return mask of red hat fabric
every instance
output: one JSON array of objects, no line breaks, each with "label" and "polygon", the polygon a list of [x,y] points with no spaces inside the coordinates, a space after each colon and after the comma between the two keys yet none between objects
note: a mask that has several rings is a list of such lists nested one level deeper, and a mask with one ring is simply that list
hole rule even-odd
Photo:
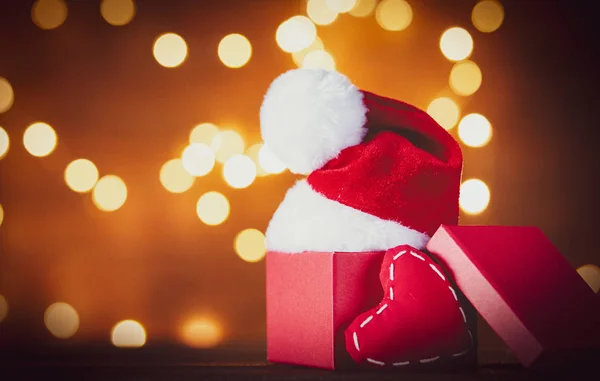
[{"label": "red hat fabric", "polygon": [[[307,179],[302,181],[289,191],[273,218],[267,231],[267,248],[275,250],[366,250],[385,249],[401,244],[410,244],[416,248],[422,248],[441,224],[457,225],[459,212],[458,201],[462,167],[462,153],[456,140],[427,113],[411,105],[358,89],[344,76],[338,72],[312,69],[296,69],[283,74],[272,83],[261,108],[261,131],[266,145],[292,172],[309,175]],[[333,242],[328,241],[327,234],[332,235]],[[306,195],[313,190],[317,195]]]}]

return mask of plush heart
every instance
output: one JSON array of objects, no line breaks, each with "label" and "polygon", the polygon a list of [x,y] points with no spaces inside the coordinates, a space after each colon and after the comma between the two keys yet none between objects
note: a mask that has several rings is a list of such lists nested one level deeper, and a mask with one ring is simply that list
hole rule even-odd
[{"label": "plush heart", "polygon": [[466,323],[466,315],[457,298],[455,290],[442,270],[429,256],[407,245],[403,245],[386,251],[380,273],[380,279],[384,292],[383,300],[374,308],[358,316],[345,331],[346,350],[357,363],[370,363],[380,366],[400,366],[429,363],[444,357],[456,357],[466,354],[473,346],[472,335]]}]

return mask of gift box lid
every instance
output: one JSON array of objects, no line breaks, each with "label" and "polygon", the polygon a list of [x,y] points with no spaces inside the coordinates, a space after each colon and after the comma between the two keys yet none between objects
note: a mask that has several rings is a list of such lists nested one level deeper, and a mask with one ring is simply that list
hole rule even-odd
[{"label": "gift box lid", "polygon": [[522,364],[527,367],[538,367],[555,366],[574,357],[581,358],[582,353],[596,352],[600,345],[600,299],[543,233],[538,227],[497,226],[450,226],[442,225],[432,237],[427,246],[428,251],[439,261],[482,317],[503,340]]}]

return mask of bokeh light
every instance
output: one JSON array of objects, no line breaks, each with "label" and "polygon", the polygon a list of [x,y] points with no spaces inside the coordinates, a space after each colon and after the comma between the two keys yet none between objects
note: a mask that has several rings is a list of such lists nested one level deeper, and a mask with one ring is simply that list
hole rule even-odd
[{"label": "bokeh light", "polygon": [[490,193],[489,189],[485,183],[478,179],[470,179],[463,182],[460,187],[460,192],[459,203],[460,207],[465,213],[473,215],[479,214],[487,208],[490,200]]},{"label": "bokeh light", "polygon": [[187,57],[188,51],[187,45],[184,39],[176,33],[165,33],[157,38],[154,43],[153,52],[155,58],[160,65],[169,68],[173,68],[182,64]]},{"label": "bokeh light", "polygon": [[32,12],[31,16],[34,23],[42,29],[54,29],[60,26],[65,22],[68,12],[66,2],[63,0],[36,0],[32,7]]},{"label": "bokeh light", "polygon": [[249,157],[254,163],[255,164],[257,177],[261,177],[270,174],[264,170],[260,164],[259,159],[259,155],[260,151],[263,146],[263,143],[258,143],[249,147],[246,151],[245,155]]},{"label": "bokeh light", "polygon": [[458,135],[464,144],[471,147],[481,147],[487,144],[491,140],[492,132],[491,124],[483,115],[475,113],[466,115],[462,118],[458,126]]},{"label": "bokeh light", "polygon": [[121,26],[126,24],[130,22],[133,18],[135,14],[135,4],[133,0],[102,0],[100,7],[101,14],[104,19],[110,24],[116,26]]},{"label": "bokeh light", "polygon": [[212,319],[201,317],[197,317],[187,320],[182,326],[180,332],[181,340],[187,345],[194,348],[211,348],[217,346],[222,341],[223,335],[222,329],[217,322]]},{"label": "bokeh light", "polygon": [[8,134],[5,130],[4,128],[0,127],[0,159],[2,159],[8,152],[10,145],[10,140]]},{"label": "bokeh light", "polygon": [[218,46],[218,55],[222,63],[226,66],[232,68],[239,68],[245,65],[250,60],[252,53],[252,47],[249,40],[245,36],[235,33],[226,36],[221,40]]},{"label": "bokeh light", "polygon": [[8,304],[4,296],[0,294],[0,322],[2,322],[7,316],[9,311]]},{"label": "bokeh light", "polygon": [[14,102],[14,92],[12,87],[10,83],[6,78],[0,77],[0,113],[3,113],[9,110],[12,106]]},{"label": "bokeh light", "polygon": [[240,258],[247,262],[257,262],[264,258],[266,253],[265,238],[264,234],[260,231],[256,229],[246,229],[237,234],[234,241],[234,247],[235,251]]},{"label": "bokeh light", "polygon": [[89,192],[97,183],[99,176],[99,172],[94,163],[87,159],[81,158],[82,159],[77,159],[68,164],[64,173],[64,178],[66,183],[69,188],[76,192],[82,193]]},{"label": "bokeh light", "polygon": [[197,203],[196,208],[197,215],[201,221],[208,225],[214,226],[223,223],[229,215],[230,211],[230,206],[226,197],[222,194],[216,191],[212,191],[204,194],[200,197]]},{"label": "bokeh light", "polygon": [[306,7],[307,7],[306,11],[308,16],[315,24],[320,25],[328,25],[332,23],[337,19],[338,13],[328,6],[327,0],[308,0]]},{"label": "bokeh light", "polygon": [[211,147],[203,143],[192,143],[184,149],[181,157],[182,165],[189,174],[193,176],[199,177],[207,175],[213,168],[215,164],[215,157],[214,152]]},{"label": "bokeh light", "polygon": [[111,338],[112,344],[117,347],[124,348],[138,348],[145,345],[147,338],[146,332],[142,324],[134,320],[125,320],[116,324],[112,329]]},{"label": "bokeh light", "polygon": [[56,148],[57,142],[57,135],[53,128],[48,124],[41,122],[36,122],[27,127],[24,133],[23,140],[24,148],[32,155],[38,157],[43,157],[49,155]]},{"label": "bokeh light", "polygon": [[223,164],[231,157],[238,154],[242,154],[244,152],[245,146],[244,140],[242,138],[236,131],[230,130],[223,130],[216,135],[213,139],[211,145],[216,151],[216,161]]},{"label": "bokeh light", "polygon": [[413,14],[411,6],[405,0],[384,0],[377,6],[376,13],[376,19],[379,25],[384,29],[390,31],[400,31],[406,29],[410,24],[412,22]]},{"label": "bokeh light", "polygon": [[468,96],[473,94],[480,88],[482,81],[482,72],[476,63],[472,61],[466,60],[456,63],[452,68],[449,79],[449,84],[454,93],[463,96]]},{"label": "bokeh light", "polygon": [[160,171],[159,179],[163,187],[168,191],[172,193],[182,193],[190,189],[193,185],[195,181],[195,177],[185,168],[181,159],[171,159],[163,164]]},{"label": "bokeh light", "polygon": [[304,16],[293,16],[279,25],[276,32],[276,42],[283,51],[291,53],[304,49],[311,45],[316,37],[316,27],[310,19]]},{"label": "bokeh light", "polygon": [[258,156],[258,160],[260,165],[264,170],[266,172],[270,174],[278,174],[284,171],[286,167],[266,145],[263,145],[260,149]]},{"label": "bokeh light", "polygon": [[579,274],[595,293],[598,293],[600,290],[600,268],[596,265],[592,264],[588,264],[580,267],[576,270]]},{"label": "bokeh light", "polygon": [[301,66],[304,68],[314,68],[330,70],[335,70],[335,60],[329,52],[319,49],[307,53],[304,58]]},{"label": "bokeh light", "polygon": [[245,155],[235,155],[231,157],[224,163],[223,170],[223,176],[225,180],[232,188],[241,189],[248,187],[253,183],[256,177],[256,166],[252,159]]},{"label": "bokeh light", "polygon": [[372,14],[377,4],[377,0],[358,0],[353,8],[349,12],[349,14],[355,17],[366,17]]},{"label": "bokeh light", "polygon": [[[215,151],[218,147],[214,147],[212,146],[214,138],[219,134],[219,127],[212,123],[200,123],[193,128],[190,134],[189,139],[190,144],[195,143],[201,143],[205,144],[209,146]],[[220,145],[220,139],[219,142]]]},{"label": "bokeh light", "polygon": [[317,50],[324,50],[324,46],[322,40],[317,36],[313,42],[310,46],[304,49],[297,52],[292,53],[292,56],[293,60],[298,67],[301,67],[304,59],[306,55],[310,52]]},{"label": "bokeh light", "polygon": [[427,108],[427,112],[431,117],[437,121],[437,123],[447,130],[449,130],[454,127],[457,123],[460,115],[460,111],[458,106],[452,99],[445,97],[440,97],[432,101]]},{"label": "bokeh light", "polygon": [[348,12],[353,9],[357,2],[357,0],[326,0],[326,3],[329,8],[338,13],[344,13]]},{"label": "bokeh light", "polygon": [[50,332],[54,336],[61,339],[66,339],[71,337],[76,333],[79,328],[79,316],[76,310],[70,305],[66,303],[59,302],[53,304],[46,309],[44,316],[44,322],[46,327]]},{"label": "bokeh light", "polygon": [[127,188],[125,182],[119,177],[115,175],[106,175],[99,179],[93,189],[92,199],[97,208],[102,211],[110,212],[115,211],[122,207],[127,198]]},{"label": "bokeh light", "polygon": [[453,27],[445,30],[440,39],[440,47],[441,51],[446,58],[452,61],[458,61],[466,59],[473,53],[473,40],[469,32],[462,28],[458,27]]},{"label": "bokeh light", "polygon": [[0,203],[0,226],[2,225],[4,217],[4,210],[2,205]]},{"label": "bokeh light", "polygon": [[489,33],[493,32],[499,28],[502,24],[504,19],[504,10],[502,6],[498,1],[490,0],[483,0],[476,4],[472,12],[471,19],[473,24],[480,32]]}]

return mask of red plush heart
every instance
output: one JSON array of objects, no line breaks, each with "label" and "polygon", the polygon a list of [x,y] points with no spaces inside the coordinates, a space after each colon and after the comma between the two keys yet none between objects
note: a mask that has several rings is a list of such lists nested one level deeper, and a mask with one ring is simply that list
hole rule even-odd
[{"label": "red plush heart", "polygon": [[366,362],[381,366],[401,366],[419,363],[430,363],[444,357],[455,357],[463,355],[473,346],[473,339],[466,323],[466,316],[457,298],[456,292],[438,265],[425,254],[407,245],[403,245],[387,251],[384,257],[380,274],[380,280],[384,290],[384,298],[376,307],[358,316],[345,331],[346,349],[353,359],[360,364]]}]

